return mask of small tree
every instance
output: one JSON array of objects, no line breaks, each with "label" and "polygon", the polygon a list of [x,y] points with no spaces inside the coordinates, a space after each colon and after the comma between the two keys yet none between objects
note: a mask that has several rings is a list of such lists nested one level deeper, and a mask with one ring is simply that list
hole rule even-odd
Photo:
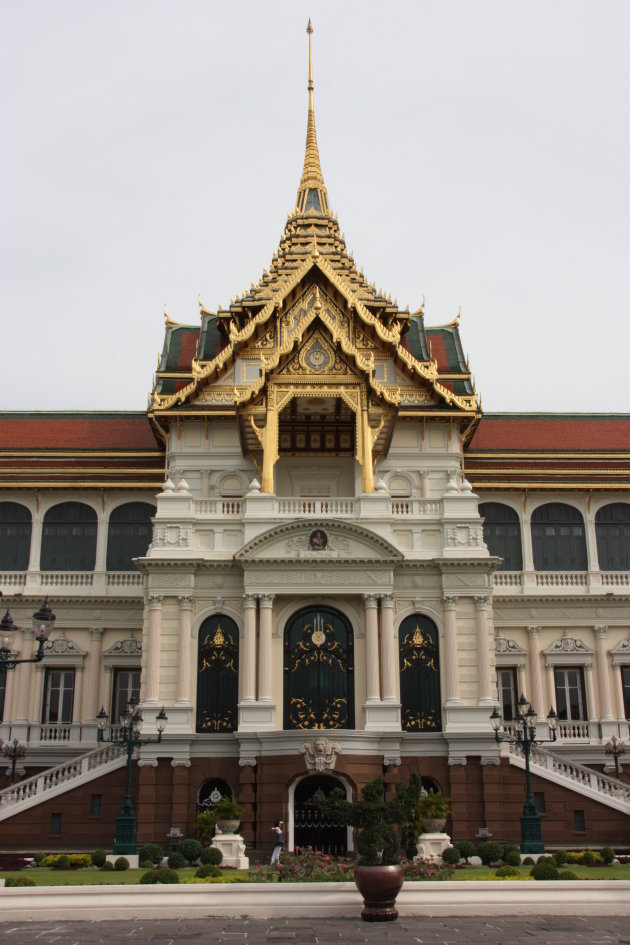
[{"label": "small tree", "polygon": [[390,865],[397,862],[401,843],[395,824],[400,828],[411,820],[421,793],[421,781],[417,775],[411,774],[408,787],[398,782],[395,786],[395,797],[389,801],[385,799],[385,782],[382,776],[364,786],[360,800],[349,802],[341,788],[337,788],[327,797],[316,798],[315,803],[326,817],[338,823],[356,827],[359,831],[357,846],[362,865]]}]

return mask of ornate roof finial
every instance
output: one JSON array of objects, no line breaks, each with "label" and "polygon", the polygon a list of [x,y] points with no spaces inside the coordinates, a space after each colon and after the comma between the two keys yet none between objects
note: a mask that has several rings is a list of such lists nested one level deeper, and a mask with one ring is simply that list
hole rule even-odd
[{"label": "ornate roof finial", "polygon": [[329,214],[328,197],[322,174],[317,143],[314,110],[314,89],[312,63],[312,47],[311,38],[313,30],[310,18],[307,27],[309,46],[308,103],[307,131],[304,167],[298,191],[296,206],[298,213],[305,213],[310,211]]}]

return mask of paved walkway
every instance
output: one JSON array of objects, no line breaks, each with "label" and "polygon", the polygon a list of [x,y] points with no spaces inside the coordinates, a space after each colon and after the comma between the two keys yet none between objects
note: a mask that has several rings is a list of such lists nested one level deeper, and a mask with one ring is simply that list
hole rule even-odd
[{"label": "paved walkway", "polygon": [[414,916],[389,923],[373,924],[354,919],[324,918],[287,920],[210,918],[206,919],[47,922],[15,923],[0,922],[0,940],[6,945],[125,945],[264,945],[360,945],[364,943],[378,945],[630,945],[630,925],[628,918],[588,917],[476,917],[438,918]]}]

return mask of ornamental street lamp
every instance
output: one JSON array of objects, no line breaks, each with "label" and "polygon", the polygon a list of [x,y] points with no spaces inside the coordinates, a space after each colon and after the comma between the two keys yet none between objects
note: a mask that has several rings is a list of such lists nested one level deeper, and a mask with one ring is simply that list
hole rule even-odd
[{"label": "ornamental street lamp", "polygon": [[[522,748],[525,760],[526,788],[526,799],[521,818],[521,851],[526,854],[537,853],[544,853],[540,817],[534,802],[531,783],[530,766],[530,754],[533,746],[541,743],[536,734],[537,712],[522,693],[518,703],[513,734],[506,732],[503,726],[503,720],[496,706],[491,714],[490,719],[497,742],[507,741]],[[551,707],[547,719],[551,742],[556,741],[558,720],[555,710]]]},{"label": "ornamental street lamp", "polygon": [[625,753],[625,747],[623,741],[617,739],[614,734],[604,748],[605,754],[613,756],[614,760],[616,778],[619,779],[621,770],[619,762],[619,757]]},{"label": "ornamental street lamp", "polygon": [[[3,743],[0,738],[0,747],[4,756],[11,762],[11,768],[6,770],[8,775],[10,772],[10,781],[12,785],[15,780],[17,762],[26,756],[26,748],[16,738],[11,742]],[[17,771],[21,775],[25,774],[25,769],[20,767]]]},{"label": "ornamental street lamp", "polygon": [[8,609],[0,622],[0,675],[5,674],[9,670],[13,670],[20,663],[38,663],[44,658],[44,644],[48,639],[54,627],[56,616],[51,610],[47,597],[41,608],[33,616],[33,630],[35,639],[38,643],[38,649],[33,657],[18,659],[13,656],[10,634],[19,629],[14,623]]},{"label": "ornamental street lamp", "polygon": [[136,833],[137,823],[132,803],[131,790],[132,758],[136,748],[154,742],[159,743],[162,739],[162,734],[166,726],[167,717],[163,706],[156,718],[157,738],[140,738],[140,733],[143,723],[143,718],[136,699],[132,697],[127,704],[126,710],[120,715],[120,727],[117,733],[110,727],[109,739],[104,739],[104,731],[107,724],[108,716],[103,706],[97,715],[98,733],[98,741],[107,741],[122,746],[127,752],[126,773],[126,787],[124,800],[116,824],[115,842],[113,850],[114,854],[136,854]]}]

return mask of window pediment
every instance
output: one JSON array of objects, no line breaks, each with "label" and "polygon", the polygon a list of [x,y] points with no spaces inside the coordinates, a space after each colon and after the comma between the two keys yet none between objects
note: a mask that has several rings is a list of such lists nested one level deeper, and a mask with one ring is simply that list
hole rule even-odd
[{"label": "window pediment", "polygon": [[591,666],[593,661],[594,651],[590,648],[582,641],[567,634],[566,633],[563,637],[557,640],[547,649],[543,651],[546,661],[546,666],[571,665]]}]

